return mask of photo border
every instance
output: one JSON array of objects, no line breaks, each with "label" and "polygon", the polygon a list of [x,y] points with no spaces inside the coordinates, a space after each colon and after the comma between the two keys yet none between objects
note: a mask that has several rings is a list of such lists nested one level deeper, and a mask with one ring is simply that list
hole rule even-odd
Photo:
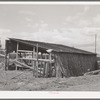
[{"label": "photo border", "polygon": [[[74,94],[75,95],[73,92],[67,91],[68,92],[72,95],[66,95],[67,97],[64,97],[64,94],[63,97],[60,98],[58,95],[61,93],[59,91],[55,92],[56,91],[52,92],[53,91],[48,91],[48,93],[45,93],[48,94],[49,92],[50,95],[51,96],[54,96],[50,98],[50,97],[49,98],[45,97],[47,98],[43,97],[39,97],[34,98],[35,96],[35,94],[33,98],[29,97],[28,98],[23,96],[26,95],[27,92],[26,91],[23,95],[22,93],[22,97],[18,97],[18,96],[20,92],[18,93],[17,97],[13,97],[13,95],[18,92],[6,91],[4,92],[4,91],[1,93],[0,91],[0,100],[54,100],[52,99],[57,100],[100,100],[100,93],[99,92],[95,92],[91,93],[91,91],[87,92],[85,92],[86,98],[84,95],[84,92],[83,92],[79,91],[78,95],[80,95],[80,93],[81,92],[81,94],[83,94],[81,97],[76,97],[78,96],[74,97],[70,97],[68,96],[72,96]],[[93,2],[97,2],[96,1],[100,3],[100,1],[98,0],[0,0],[0,4],[2,2],[9,2],[7,3],[14,2],[27,2],[25,3],[30,2],[46,2],[44,1],[49,2],[60,2],[58,1],[63,2],[91,2],[89,3]],[[10,96],[8,92],[12,92],[10,94]],[[4,96],[1,97],[1,95],[3,95],[4,94]],[[33,95],[32,93],[31,95]],[[38,94],[36,95],[38,96]],[[43,95],[45,96],[47,95]],[[98,96],[99,94],[99,98]],[[10,97],[11,95],[12,97]],[[62,93],[61,94],[62,96]],[[94,95],[96,96],[93,96]],[[5,96],[7,97],[4,97]]]}]

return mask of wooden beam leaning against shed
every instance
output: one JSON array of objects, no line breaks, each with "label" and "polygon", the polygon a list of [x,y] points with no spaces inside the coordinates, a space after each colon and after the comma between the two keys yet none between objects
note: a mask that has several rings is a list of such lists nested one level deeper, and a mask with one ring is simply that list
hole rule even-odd
[{"label": "wooden beam leaning against shed", "polygon": [[58,56],[56,55],[55,63],[56,69],[56,76],[57,78],[61,78],[62,76],[61,75],[60,64],[60,60]]}]

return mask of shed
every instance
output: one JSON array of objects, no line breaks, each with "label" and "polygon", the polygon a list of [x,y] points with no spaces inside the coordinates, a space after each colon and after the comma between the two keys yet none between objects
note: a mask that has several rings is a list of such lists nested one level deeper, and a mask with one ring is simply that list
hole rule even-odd
[{"label": "shed", "polygon": [[56,73],[56,77],[63,77],[78,76],[82,75],[89,70],[92,71],[97,69],[97,63],[96,54],[91,52],[86,51],[71,47],[65,45],[49,43],[42,42],[36,41],[32,41],[19,39],[13,38],[9,38],[9,40],[6,40],[6,53],[8,54],[14,51],[17,53],[17,49],[22,50],[28,50],[33,51],[33,49],[34,47],[36,52],[37,43],[38,45],[38,52],[44,53],[48,53],[47,51],[48,49],[52,49],[51,55],[52,54],[55,60]]}]

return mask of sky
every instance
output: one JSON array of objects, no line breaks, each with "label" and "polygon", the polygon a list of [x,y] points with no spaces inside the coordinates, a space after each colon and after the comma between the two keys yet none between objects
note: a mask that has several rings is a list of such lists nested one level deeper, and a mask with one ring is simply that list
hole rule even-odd
[{"label": "sky", "polygon": [[61,44],[77,48],[93,52],[95,52],[95,34],[97,34],[97,53],[99,53],[100,55],[100,5],[66,5],[68,4],[63,5],[59,4],[60,5],[53,4],[55,5],[49,5],[31,4],[32,5],[19,4],[21,5],[15,4],[10,5],[6,4],[0,4],[0,37],[3,48],[4,48],[5,40],[9,38],[17,38],[29,40],[45,42],[60,44]]}]

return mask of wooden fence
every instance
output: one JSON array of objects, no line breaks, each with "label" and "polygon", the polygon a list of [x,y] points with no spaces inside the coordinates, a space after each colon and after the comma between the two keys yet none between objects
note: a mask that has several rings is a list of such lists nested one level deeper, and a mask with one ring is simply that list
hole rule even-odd
[{"label": "wooden fence", "polygon": [[17,49],[16,53],[14,52],[9,54],[9,63],[14,63],[16,66],[15,70],[16,69],[17,71],[19,67],[22,68],[28,68],[32,70],[33,70],[33,76],[38,77],[50,77],[55,76],[56,70],[55,65],[55,61],[51,53],[46,53],[40,54],[42,53],[38,52],[38,44],[36,48],[37,49],[33,48],[33,51],[23,50],[19,50],[18,47],[18,43],[17,45]]}]

